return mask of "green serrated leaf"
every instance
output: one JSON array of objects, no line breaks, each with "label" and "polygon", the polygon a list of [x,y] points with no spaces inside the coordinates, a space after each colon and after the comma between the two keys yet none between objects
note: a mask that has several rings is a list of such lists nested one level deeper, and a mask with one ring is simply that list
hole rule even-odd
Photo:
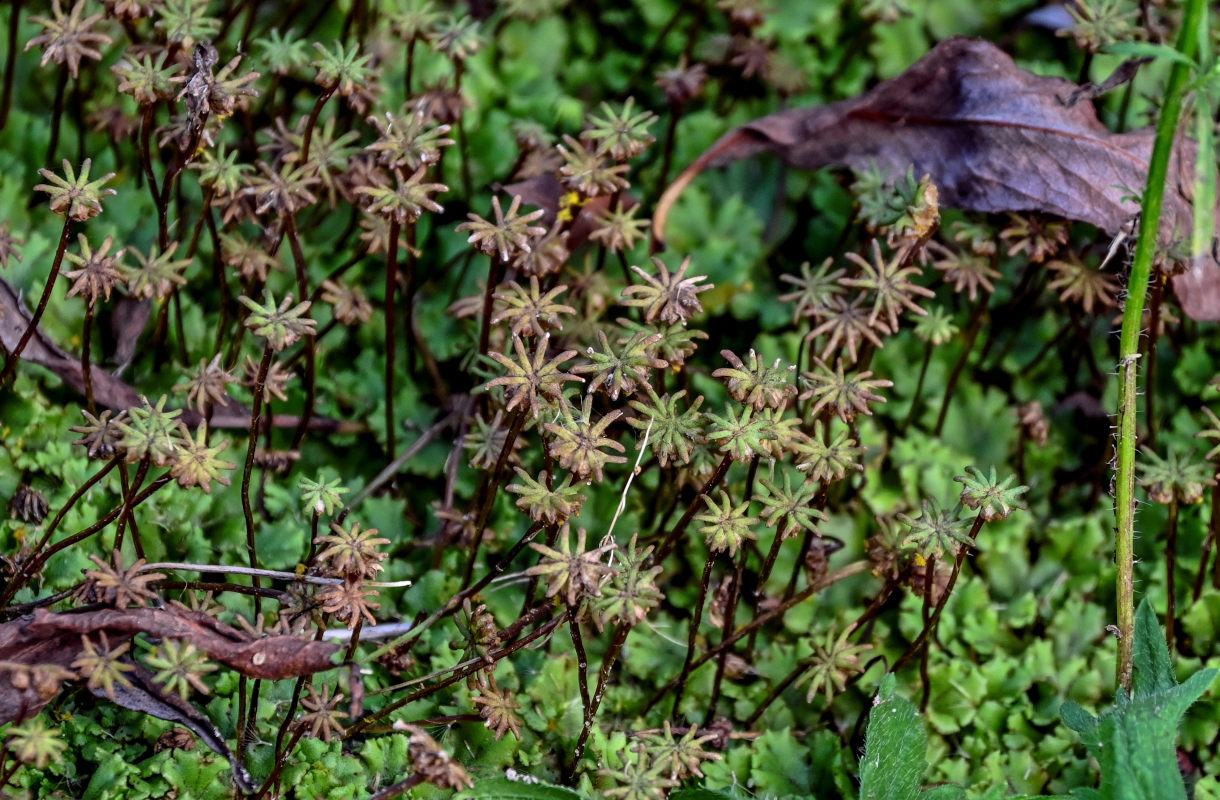
[{"label": "green serrated leaf", "polygon": [[1061,712],[1064,724],[1081,734],[1085,746],[1101,766],[1102,778],[1099,790],[1075,790],[1073,796],[1090,800],[1184,800],[1187,795],[1179,768],[1175,743],[1180,722],[1187,708],[1205,692],[1217,673],[1215,669],[1200,670],[1180,685],[1176,684],[1168,650],[1154,613],[1146,599],[1137,610],[1134,647],[1135,669],[1132,698],[1120,691],[1115,704],[1095,718],[1075,703],[1065,703]]},{"label": "green serrated leaf", "polygon": [[1134,672],[1132,679],[1133,695],[1137,697],[1172,688],[1176,683],[1172,662],[1156,615],[1148,601],[1144,599],[1137,610],[1135,619]]},{"label": "green serrated leaf", "polygon": [[756,740],[755,751],[752,758],[750,776],[757,791],[775,796],[808,796],[814,788],[808,762],[807,751],[790,728],[766,732]]},{"label": "green serrated leaf", "polygon": [[860,800],[913,800],[920,795],[919,784],[926,766],[926,730],[913,703],[896,694],[896,678],[891,673],[883,678],[868,723],[865,755],[860,768],[861,785]]}]

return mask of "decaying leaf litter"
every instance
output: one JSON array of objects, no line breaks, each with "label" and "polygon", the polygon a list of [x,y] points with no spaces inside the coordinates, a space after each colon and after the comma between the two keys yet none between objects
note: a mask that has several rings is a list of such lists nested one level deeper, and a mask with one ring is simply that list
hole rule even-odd
[{"label": "decaying leaf litter", "polygon": [[[1150,129],[1114,134],[1099,121],[1091,103],[1081,100],[1081,87],[1065,79],[1041,76],[1020,68],[1001,48],[984,40],[956,37],[940,43],[905,72],[852,99],[818,107],[784,110],[731,130],[682,172],[659,200],[654,218],[654,236],[663,241],[667,217],[682,191],[700,172],[764,153],[774,154],[790,167],[809,169],[838,166],[861,170],[875,166],[896,177],[912,167],[915,175],[929,175],[945,206],[986,213],[1035,211],[1091,224],[1114,236],[1128,232],[1138,213],[1138,197],[1146,178],[1155,133]],[[1161,226],[1162,243],[1189,238],[1193,211],[1195,149],[1184,139],[1173,155]],[[1182,310],[1198,320],[1220,320],[1220,267],[1214,251],[1197,256],[1186,271],[1172,279]]]}]

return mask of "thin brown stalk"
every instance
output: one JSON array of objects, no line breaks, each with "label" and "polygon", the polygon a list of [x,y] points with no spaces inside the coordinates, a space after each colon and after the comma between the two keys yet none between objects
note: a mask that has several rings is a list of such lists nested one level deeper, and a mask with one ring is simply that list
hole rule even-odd
[{"label": "thin brown stalk", "polygon": [[91,336],[95,311],[94,300],[90,299],[87,303],[82,333],[82,347],[80,357],[80,361],[85,390],[86,402],[87,409],[92,416],[97,414],[94,396],[91,365]]},{"label": "thin brown stalk", "polygon": [[385,391],[385,428],[387,456],[392,461],[395,456],[394,380],[395,374],[395,318],[396,310],[394,300],[397,283],[398,261],[398,241],[400,233],[400,225],[396,219],[391,219],[390,222],[384,290],[384,303]]},{"label": "thin brown stalk", "polygon": [[54,158],[58,149],[66,88],[69,76],[66,67],[61,67],[58,74],[53,105],[50,137],[45,162],[49,168],[54,165]]},{"label": "thin brown stalk", "polygon": [[[588,658],[584,645],[576,608],[570,604],[567,609],[567,619],[574,651],[577,657],[577,671],[578,689],[581,700],[583,717],[581,741],[586,740],[593,723],[594,711],[588,685]],[[570,778],[574,772],[579,761],[581,751],[579,743],[573,754],[573,758],[566,770],[566,777]]]},{"label": "thin brown stalk", "polygon": [[13,376],[22,353],[41,321],[60,271],[68,243],[71,224],[71,218],[65,216],[60,238],[49,276],[34,312],[26,328],[12,351],[8,352],[3,369],[0,373],[0,388],[4,387],[9,379]]},{"label": "thin brown stalk", "polygon": [[[941,595],[930,618],[926,621],[921,632],[895,663],[891,671],[896,672],[911,661],[926,645],[929,638],[933,633],[951,594],[965,559],[971,546],[963,544],[958,549],[953,568],[946,586]],[[975,540],[985,521],[980,513],[975,519],[968,536],[971,542]],[[926,579],[930,583],[934,580],[934,576],[928,575]]]},{"label": "thin brown stalk", "polygon": [[[6,607],[20,587],[40,572],[49,559],[58,553],[96,534],[118,518],[126,504],[125,503],[113,509],[95,523],[55,544],[36,556],[32,556],[27,565],[20,568],[18,574],[5,590],[0,599],[0,608]],[[138,505],[170,481],[169,475],[163,475],[154,480],[146,489],[134,498],[132,506]]]},{"label": "thin brown stalk", "polygon": [[[729,597],[723,619],[721,641],[727,638],[731,633],[735,625],[736,613],[741,593],[741,583],[748,554],[747,548],[743,548],[738,558]],[[726,649],[718,655],[712,691],[704,721],[705,725],[710,724],[715,718],[716,711],[720,697],[721,689],[730,650]]]},{"label": "thin brown stalk", "polygon": [[684,695],[688,678],[692,671],[692,666],[698,631],[702,618],[703,608],[705,604],[711,572],[716,556],[716,551],[709,551],[700,582],[698,597],[688,632],[687,648],[682,668],[677,680],[671,717],[676,721],[679,719],[680,705]]},{"label": "thin brown stalk", "polygon": [[578,766],[593,727],[593,722],[605,692],[611,670],[631,630],[628,625],[619,625],[614,629],[609,647],[603,658],[599,671],[598,682],[589,707],[586,711],[581,732],[574,750],[571,766],[567,771],[569,775],[574,775]]},{"label": "thin brown stalk", "polygon": [[129,487],[126,483],[126,464],[120,464],[120,475],[124,498],[124,503],[115,538],[115,549],[121,549],[124,536],[125,526],[130,525],[132,532],[132,544],[138,558],[144,558],[144,552],[137,525],[133,515],[136,504],[134,497],[140,490],[151,466],[151,459],[147,455],[139,461],[136,474]]},{"label": "thin brown stalk", "polygon": [[701,506],[701,497],[709,494],[723,479],[726,474],[731,463],[731,458],[726,453],[712,475],[706,482],[674,527],[652,557],[651,563],[661,564],[677,545],[679,539]]},{"label": "thin brown stalk", "polygon": [[389,786],[382,788],[370,796],[370,800],[390,800],[404,794],[413,788],[424,782],[424,776],[418,772],[412,774],[407,778]]},{"label": "thin brown stalk", "polygon": [[[314,415],[316,400],[316,336],[306,336],[302,346],[306,361],[304,378],[306,393],[305,404],[292,440],[291,449],[296,450],[300,448]],[[298,288],[298,297],[305,298],[309,296],[307,265],[294,218],[287,214],[284,218],[285,224],[285,232],[293,257]]]},{"label": "thin brown stalk", "polygon": [[[450,676],[440,681],[401,698],[360,720],[348,729],[344,738],[349,739],[359,735],[365,730],[401,708],[426,697],[479,671],[487,669],[486,661],[482,658],[477,658],[464,667],[454,670]],[[548,636],[566,620],[566,614],[554,617],[527,635],[489,653],[487,657],[496,662],[526,647],[533,642]],[[520,621],[531,624],[547,614],[553,613],[553,608],[542,607],[534,614]],[[503,638],[508,638],[505,630]]]},{"label": "thin brown stalk", "polygon": [[[250,496],[250,485],[257,445],[258,434],[261,426],[264,388],[272,357],[272,350],[269,344],[264,346],[264,352],[257,371],[254,383],[248,446],[244,464],[241,488],[241,498],[246,530],[246,542],[250,568],[255,569],[259,568],[255,535],[256,531]],[[259,578],[253,577],[253,585],[260,586]],[[259,610],[256,599],[255,614]]]},{"label": "thin brown stalk", "polygon": [[475,537],[467,563],[462,583],[463,589],[470,585],[479,550],[486,533],[486,529],[503,474],[517,437],[525,423],[525,409],[517,408],[510,419],[507,436],[494,468],[486,477],[477,496],[481,498],[478,514],[475,519]]},{"label": "thin brown stalk", "polygon": [[7,42],[7,54],[5,62],[3,93],[0,99],[0,132],[6,127],[12,102],[16,57],[18,49],[18,36],[22,6],[25,0],[13,0],[10,6],[10,12]]},{"label": "thin brown stalk", "polygon": [[982,293],[974,309],[963,343],[963,350],[953,367],[949,375],[934,431],[936,438],[941,435],[957,383],[972,353],[974,344],[982,327],[990,295],[986,293]]},{"label": "thin brown stalk", "polygon": [[[692,671],[697,669],[754,631],[776,619],[781,619],[790,610],[819,592],[844,579],[869,571],[873,565],[866,559],[851,563],[820,578],[792,597],[743,626],[737,629],[723,641],[694,660],[691,666]],[[673,690],[677,683],[677,676],[653,693],[644,709],[645,713]]]}]

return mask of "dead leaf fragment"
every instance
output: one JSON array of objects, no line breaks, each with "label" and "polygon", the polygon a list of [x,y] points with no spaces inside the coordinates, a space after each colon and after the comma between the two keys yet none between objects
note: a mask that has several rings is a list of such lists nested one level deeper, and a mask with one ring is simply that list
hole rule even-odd
[{"label": "dead leaf fragment", "polygon": [[[956,37],[940,43],[905,72],[854,98],[825,106],[781,111],[730,131],[686,169],[660,198],[654,217],[654,236],[661,242],[669,212],[680,193],[701,171],[769,151],[790,166],[808,170],[837,165],[861,170],[872,164],[896,176],[913,166],[915,175],[929,174],[939,190],[942,205],[980,212],[1038,211],[1092,224],[1114,236],[1139,212],[1134,197],[1143,191],[1155,133],[1148,129],[1116,135],[1102,125],[1090,103],[1065,104],[1081,87],[1064,79],[1039,76],[1018,67],[1004,51],[984,40]],[[1183,141],[1171,159],[1160,229],[1161,240],[1187,236],[1191,230],[1194,144]],[[1220,266],[1212,255],[1202,255],[1184,275],[1174,277],[1174,287],[1184,311],[1197,320],[1220,320]]]}]

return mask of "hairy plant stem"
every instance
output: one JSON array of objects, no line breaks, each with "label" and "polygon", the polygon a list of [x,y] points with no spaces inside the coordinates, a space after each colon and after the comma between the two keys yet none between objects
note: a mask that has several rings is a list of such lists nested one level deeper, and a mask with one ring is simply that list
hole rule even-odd
[{"label": "hairy plant stem", "polygon": [[1148,449],[1156,451],[1156,431],[1155,398],[1157,355],[1157,344],[1161,322],[1162,302],[1166,278],[1158,271],[1152,275],[1151,300],[1146,348],[1145,405],[1145,432]]},{"label": "hairy plant stem", "polygon": [[[1201,596],[1205,579],[1208,569],[1208,563],[1211,550],[1216,547],[1220,537],[1220,515],[1214,510],[1220,508],[1220,482],[1212,486],[1211,499],[1211,506],[1213,510],[1210,516],[1207,533],[1202,545],[1202,549],[1198,571],[1194,585],[1193,594],[1193,600],[1197,601]],[[1212,582],[1213,588],[1220,589],[1220,557],[1219,555],[1213,565]]]},{"label": "hairy plant stem", "polygon": [[31,338],[37,330],[59,275],[68,244],[72,218],[65,216],[60,238],[52,264],[51,271],[32,317],[13,350],[7,353],[3,369],[0,373],[0,390],[14,374],[22,353]]},{"label": "hairy plant stem", "polygon": [[1133,669],[1134,647],[1134,536],[1135,510],[1135,451],[1137,443],[1138,384],[1137,365],[1144,305],[1157,243],[1166,180],[1175,133],[1181,113],[1184,93],[1202,28],[1206,24],[1205,3],[1201,0],[1188,0],[1176,48],[1187,62],[1173,61],[1167,82],[1142,201],[1141,221],[1129,281],[1120,337],[1119,366],[1122,375],[1119,390],[1119,419],[1116,448],[1117,453],[1115,554],[1117,569],[1117,598],[1118,652],[1116,682],[1119,688],[1130,692]]},{"label": "hairy plant stem", "polygon": [[[241,488],[241,498],[246,530],[246,545],[251,569],[258,569],[258,560],[255,533],[255,525],[250,498],[250,485],[262,416],[263,397],[267,375],[273,355],[271,347],[268,343],[264,348],[263,356],[259,364],[252,390],[253,394],[248,446],[243,469]],[[256,597],[254,612],[257,616],[261,605]],[[252,580],[254,587],[261,586],[259,579],[256,575]]]}]

